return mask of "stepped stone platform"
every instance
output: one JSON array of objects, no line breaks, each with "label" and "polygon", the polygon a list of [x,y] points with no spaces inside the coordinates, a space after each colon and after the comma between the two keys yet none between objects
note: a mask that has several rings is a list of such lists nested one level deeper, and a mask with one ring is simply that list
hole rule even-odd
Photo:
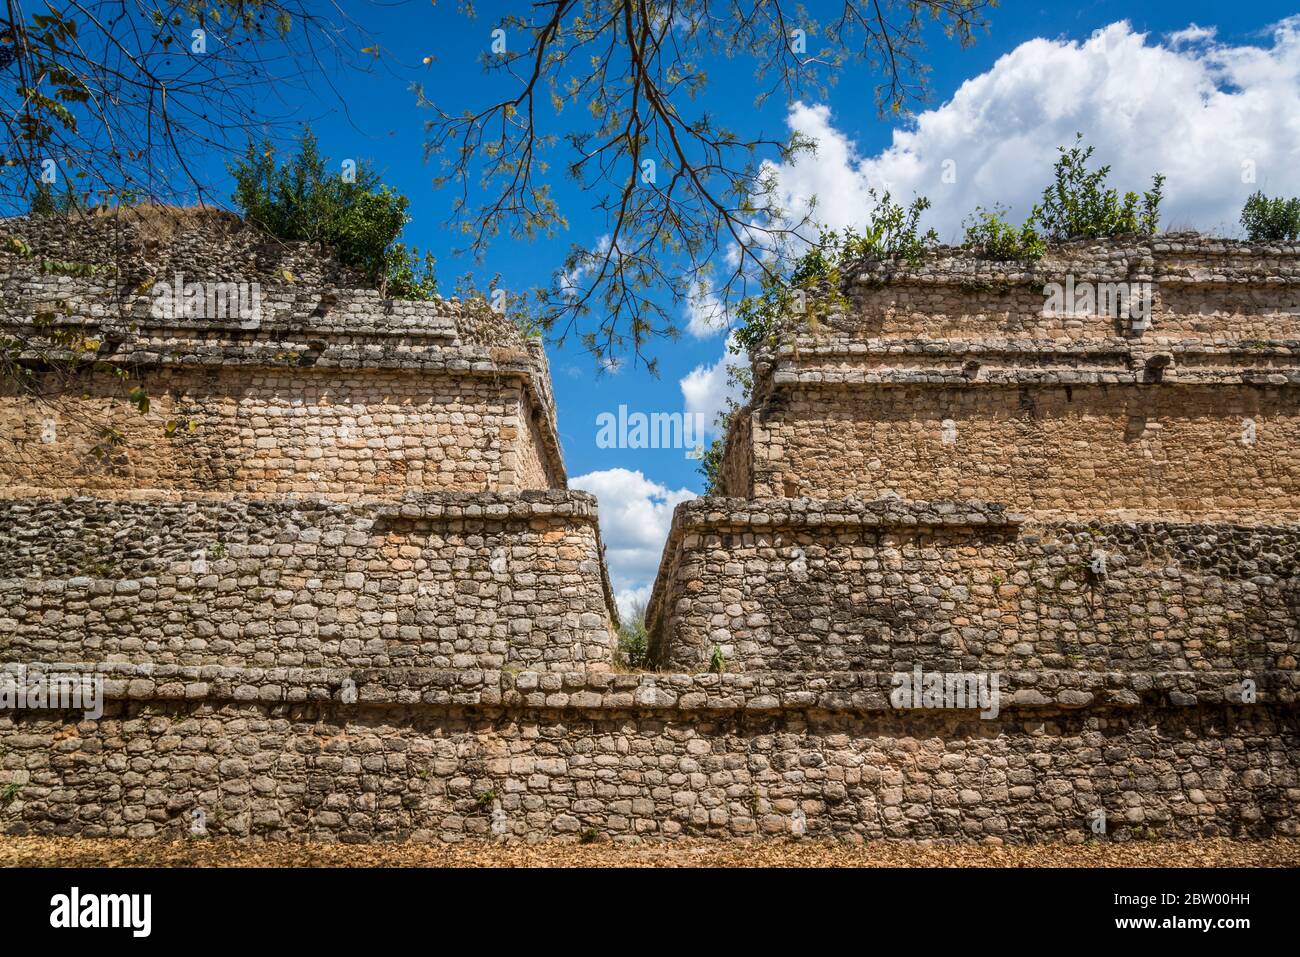
[{"label": "stepped stone platform", "polygon": [[942,670],[1096,669],[1132,671],[1230,669],[1253,675],[1294,671],[1300,650],[1300,528],[1293,524],[1035,521],[988,504],[840,500],[703,498],[679,505],[647,616],[653,635],[652,660],[676,670],[704,670],[717,647],[730,671],[906,670],[917,660]]},{"label": "stepped stone platform", "polygon": [[[721,496],[678,506],[649,609],[652,669],[629,673],[615,655],[613,606],[592,497],[567,490],[544,351],[496,316],[466,303],[388,301],[319,248],[275,242],[227,216],[177,215],[0,221],[0,334],[49,389],[0,393],[0,683],[92,679],[102,684],[99,714],[68,707],[0,707],[0,828],[11,834],[343,841],[414,841],[815,837],[988,843],[1300,835],[1299,631],[1296,250],[1174,236],[1063,247],[1029,270],[940,249],[919,267],[867,264],[847,290],[853,308],[811,327],[796,318],[775,346],[755,354],[754,400],[731,424]],[[1043,316],[1042,285],[1067,272],[1080,281],[1151,282],[1151,323]],[[258,315],[156,314],[156,282],[258,284]],[[971,677],[971,700],[899,694],[901,677]],[[94,342],[83,372],[65,384],[41,359],[77,338]],[[124,376],[150,395],[147,412],[122,401]]]},{"label": "stepped stone platform", "polygon": [[[981,260],[962,250],[942,249],[917,266],[865,264],[845,289],[849,310],[791,330],[777,344],[756,354],[753,401],[732,420],[720,494],[739,497],[969,499],[998,502],[1022,512],[1089,517],[1112,511],[1267,521],[1270,515],[1300,518],[1300,404],[1300,246],[1225,242],[1172,233],[1152,239],[1066,244],[1029,268]],[[1133,289],[1147,305],[1144,315],[1128,316],[1128,309],[1050,309],[1045,288]]]}]

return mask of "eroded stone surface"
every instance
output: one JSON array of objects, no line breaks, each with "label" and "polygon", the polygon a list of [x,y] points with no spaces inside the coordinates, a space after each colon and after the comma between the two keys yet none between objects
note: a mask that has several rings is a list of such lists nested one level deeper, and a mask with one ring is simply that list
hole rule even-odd
[{"label": "eroded stone surface", "polygon": [[[544,352],[491,312],[456,302],[394,303],[315,247],[272,242],[230,218],[7,220],[0,229],[0,334],[37,335],[45,314],[99,341],[104,364],[135,370],[152,397],[148,414],[122,414],[111,376],[90,377],[51,407],[0,394],[0,553],[0,670],[11,675],[83,674],[102,681],[104,711],[0,710],[0,826],[13,833],[193,837],[196,810],[209,833],[255,839],[400,840],[792,836],[1007,841],[1299,834],[1298,680],[1297,249],[1173,236],[1065,246],[1028,269],[941,249],[918,267],[865,266],[849,291],[854,309],[756,359],[756,402],[732,424],[722,483],[735,498],[698,500],[678,508],[649,613],[659,674],[613,670],[613,609],[590,495],[567,493]],[[186,281],[259,283],[265,309],[256,324],[154,316],[142,287],[179,274]],[[1142,330],[1107,319],[1042,316],[1042,284],[1069,273],[1082,282],[1151,282],[1154,320]],[[995,709],[897,700],[900,673],[914,668],[994,678]],[[108,425],[124,439],[96,456]]]}]

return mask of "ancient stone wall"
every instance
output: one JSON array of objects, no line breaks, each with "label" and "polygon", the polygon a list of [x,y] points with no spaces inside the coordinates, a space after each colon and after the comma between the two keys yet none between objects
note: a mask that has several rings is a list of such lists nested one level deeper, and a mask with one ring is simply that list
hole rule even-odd
[{"label": "ancient stone wall", "polygon": [[482,493],[413,495],[397,503],[335,504],[317,500],[113,501],[90,499],[0,501],[0,630],[5,633],[4,660],[319,668],[395,667],[562,670],[609,668],[612,658],[611,617],[592,496],[579,492],[530,492],[515,496]]},{"label": "ancient stone wall", "polygon": [[[911,387],[794,387],[758,412],[752,424],[752,486],[728,470],[729,494],[826,498],[898,495],[907,498],[980,499],[1007,503],[1030,514],[1086,517],[1116,512],[1242,520],[1300,516],[1300,388],[1263,385],[1236,387],[1025,383],[1006,387],[924,384]],[[743,459],[746,449],[737,447],[734,458]]]},{"label": "ancient stone wall", "polygon": [[1093,838],[1097,811],[1105,814],[1107,838],[1297,835],[1300,734],[1293,707],[1295,684],[1279,690],[1289,704],[1243,707],[1226,696],[1221,676],[1061,675],[1007,691],[999,717],[984,721],[972,713],[891,709],[888,675],[679,675],[434,673],[396,682],[393,675],[362,674],[356,705],[339,705],[341,675],[162,668],[147,675],[118,671],[104,716],[96,721],[38,712],[0,713],[0,769],[23,788],[10,813],[10,831],[139,837],[191,835],[194,811],[203,811],[207,833],[268,839],[379,840],[732,837],[809,835],[855,841],[891,838],[1004,841]]},{"label": "ancient stone wall", "polygon": [[[1259,344],[1296,340],[1300,302],[1300,243],[1254,243],[1214,239],[1193,233],[1171,233],[1158,236],[1079,241],[1050,247],[1042,259],[1031,263],[986,260],[961,247],[942,247],[929,253],[918,263],[864,262],[847,292],[854,306],[844,314],[822,318],[818,336],[834,338],[981,342],[1000,339],[1072,342],[1194,343],[1205,346],[1242,342]],[[1150,322],[1146,329],[1135,329],[1131,318],[1111,315],[1101,305],[1126,285],[1149,284]],[[1065,285],[1072,282],[1080,315],[1045,309],[1047,284]]]},{"label": "ancient stone wall", "polygon": [[1215,670],[1258,675],[1295,668],[1300,649],[1300,530],[1296,526],[1210,525],[1171,523],[1033,523],[993,507],[949,503],[701,499],[679,505],[647,619],[656,637],[652,659],[673,671],[705,671],[716,647],[730,672],[908,670],[918,663],[940,671],[1085,670],[1141,672]]},{"label": "ancient stone wall", "polygon": [[362,495],[400,495],[408,491],[551,488],[556,466],[548,470],[527,397],[517,382],[437,372],[236,367],[210,371],[166,368],[147,376],[151,407],[142,414],[122,400],[116,378],[93,377],[75,399],[43,404],[18,396],[0,397],[0,427],[13,447],[0,466],[0,478],[10,489],[86,491],[108,494],[144,489],[220,492],[254,495],[307,494],[344,498]]},{"label": "ancient stone wall", "polygon": [[[264,839],[379,840],[808,837],[1015,841],[1300,834],[1297,433],[1296,250],[1173,238],[1067,247],[1028,270],[941,250],[919,268],[868,268],[848,292],[856,307],[756,358],[755,401],[731,422],[721,484],[739,499],[700,499],[677,509],[648,616],[656,672],[623,673],[612,649],[615,615],[590,496],[566,492],[545,353],[493,313],[461,303],[388,301],[322,250],[270,241],[233,220],[174,217],[11,220],[0,225],[0,333],[27,337],[29,364],[63,331],[91,340],[104,378],[64,384],[65,404],[0,396],[0,467],[0,771],[5,831],[143,837],[207,834]],[[1065,267],[1082,280],[1153,282],[1153,324],[1041,315],[1041,283]],[[259,317],[154,316],[156,279],[180,274],[184,282],[259,282]],[[992,678],[990,700],[897,699],[900,675],[918,670]],[[19,684],[70,678],[102,680],[102,714],[15,697]],[[108,410],[115,369],[149,389],[149,411]]]},{"label": "ancient stone wall", "polygon": [[[411,490],[503,491],[565,487],[545,354],[492,310],[452,300],[407,302],[383,299],[376,290],[319,284],[360,280],[325,254],[273,242],[215,216],[190,223],[167,243],[153,243],[133,221],[107,217],[78,222],[55,217],[6,221],[0,231],[0,331],[26,347],[37,387],[0,391],[0,480],[13,495],[24,489],[113,491],[150,488],[252,494],[400,495]],[[206,291],[245,285],[231,296],[257,308],[241,312],[203,298],[195,316],[158,307],[170,288]],[[40,371],[43,354],[69,355],[67,338],[75,332],[94,363],[84,375]],[[128,399],[135,387],[148,395],[148,410],[137,411]],[[170,298],[183,305],[187,292]]]},{"label": "ancient stone wall", "polygon": [[[848,290],[850,308],[805,328],[793,326],[781,346],[755,354],[755,392],[728,447],[720,493],[743,497],[971,498],[1002,503],[1028,513],[1086,517],[1114,512],[1240,520],[1300,517],[1300,398],[1300,249],[1292,245],[1268,247],[1173,236],[1155,240],[1062,246],[1032,268],[982,261],[958,250],[941,250],[917,266],[866,266]],[[1053,283],[1074,290],[1125,286],[1149,303],[1149,315],[1110,314],[1097,303],[1073,313],[1049,305],[1045,291]]]}]

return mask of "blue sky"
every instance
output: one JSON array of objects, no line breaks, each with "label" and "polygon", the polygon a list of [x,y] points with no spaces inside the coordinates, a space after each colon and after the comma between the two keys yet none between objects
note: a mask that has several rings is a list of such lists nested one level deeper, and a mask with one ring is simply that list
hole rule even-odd
[{"label": "blue sky", "polygon": [[[1300,20],[1293,5],[1263,1],[1247,4],[1094,2],[1062,5],[1007,0],[989,15],[990,31],[965,51],[936,35],[929,44],[931,98],[915,120],[897,124],[879,119],[870,98],[873,78],[865,67],[846,68],[825,101],[792,105],[775,99],[755,111],[752,67],[739,61],[706,64],[713,82],[702,102],[739,132],[787,135],[793,125],[823,142],[817,157],[781,172],[793,204],[818,191],[830,225],[846,225],[864,214],[865,187],[891,188],[897,198],[922,191],[935,202],[932,220],[945,240],[957,239],[960,220],[977,205],[1001,201],[1021,216],[1046,182],[1055,150],[1078,130],[1097,146],[1099,161],[1114,163],[1117,186],[1142,189],[1157,169],[1168,173],[1165,225],[1214,229],[1231,236],[1242,198],[1255,188],[1300,193]],[[413,220],[405,237],[438,256],[440,281],[449,292],[456,276],[471,268],[482,278],[500,272],[510,289],[545,284],[572,242],[593,245],[606,227],[556,165],[550,179],[571,227],[566,235],[529,244],[500,242],[481,267],[452,256],[458,240],[444,226],[451,198],[432,189],[435,168],[422,161],[424,114],[407,88],[418,79],[439,102],[458,108],[481,103],[489,84],[477,63],[498,12],[514,5],[486,2],[471,22],[450,3],[389,6],[356,5],[355,16],[382,44],[382,58],[333,77],[343,98],[285,87],[267,89],[268,107],[286,108],[311,121],[327,156],[372,160],[387,182],[410,197]],[[680,450],[598,449],[596,416],[624,404],[643,412],[679,412],[685,408],[684,379],[694,407],[712,411],[722,401],[724,334],[719,332],[655,346],[662,363],[659,379],[629,365],[615,374],[598,375],[592,359],[575,344],[550,352],[562,441],[570,477],[598,493],[616,589],[646,593],[673,504],[701,489],[695,463]],[[957,184],[946,184],[938,175],[947,159],[958,169]]]}]

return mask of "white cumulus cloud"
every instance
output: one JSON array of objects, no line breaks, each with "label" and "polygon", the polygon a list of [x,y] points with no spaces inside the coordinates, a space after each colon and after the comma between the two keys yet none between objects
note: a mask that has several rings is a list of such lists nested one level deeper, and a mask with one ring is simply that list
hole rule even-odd
[{"label": "white cumulus cloud", "polygon": [[712,364],[700,364],[679,381],[686,413],[701,413],[709,436],[716,436],[715,424],[718,414],[726,410],[728,398],[740,402],[742,389],[736,384],[728,381],[727,365],[744,364],[748,361],[730,352],[731,337],[719,360]]},{"label": "white cumulus cloud", "polygon": [[1111,165],[1111,185],[1142,192],[1156,172],[1166,173],[1163,226],[1235,233],[1243,200],[1258,188],[1271,195],[1300,195],[1300,15],[1274,25],[1268,45],[1233,45],[1215,41],[1215,31],[1193,24],[1160,40],[1134,30],[1127,22],[1113,23],[1084,40],[1029,40],[997,60],[991,69],[963,83],[947,103],[918,115],[907,128],[895,130],[890,147],[875,155],[864,155],[838,130],[827,106],[795,104],[787,117],[790,127],[819,140],[818,151],[778,168],[782,203],[788,210],[806,210],[810,196],[818,197],[815,219],[830,227],[863,224],[870,206],[866,189],[887,190],[900,202],[922,193],[934,203],[924,222],[935,227],[944,241],[960,240],[962,221],[978,206],[1006,205],[1017,222],[1026,216],[1048,182],[1058,146],[1071,144],[1077,131],[1096,149],[1092,162]]},{"label": "white cumulus cloud", "polygon": [[723,304],[716,294],[708,291],[687,298],[685,312],[687,320],[687,332],[695,338],[710,338],[726,328],[727,319]]},{"label": "white cumulus cloud", "polygon": [[649,479],[640,471],[615,468],[590,472],[569,480],[570,487],[589,491],[597,497],[601,532],[613,585],[621,614],[625,614],[633,601],[646,601],[660,561],[675,505],[697,496],[685,487],[673,490]]}]

